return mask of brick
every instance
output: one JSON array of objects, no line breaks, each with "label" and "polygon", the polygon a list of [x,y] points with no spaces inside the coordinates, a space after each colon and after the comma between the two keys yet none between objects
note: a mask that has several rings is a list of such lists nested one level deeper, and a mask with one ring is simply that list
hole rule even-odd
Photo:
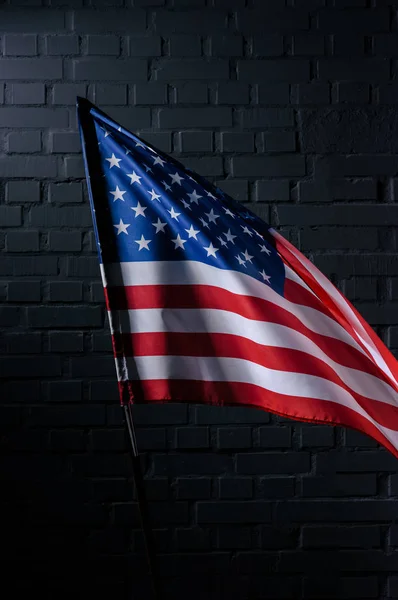
[{"label": "brick", "polygon": [[137,432],[137,444],[139,448],[143,451],[148,450],[164,450],[167,448],[166,429],[164,428],[157,428],[155,429],[139,429]]},{"label": "brick", "polygon": [[8,153],[32,153],[37,152],[41,150],[41,136],[40,132],[36,131],[32,131],[30,132],[10,133],[7,140],[8,144]]},{"label": "brick", "polygon": [[129,36],[129,50],[130,56],[135,57],[156,57],[161,55],[161,38],[158,36],[144,36]]},{"label": "brick", "polygon": [[65,207],[40,206],[38,207],[32,207],[30,214],[30,224],[34,226],[43,227],[57,227],[61,226],[72,227],[84,227],[92,225],[90,210],[88,206],[82,207],[77,207],[73,206]]},{"label": "brick", "polygon": [[88,54],[93,55],[101,55],[118,56],[120,52],[120,38],[115,35],[88,35],[86,40],[87,46],[87,50]]},{"label": "brick", "polygon": [[[62,353],[79,352],[83,352],[83,334],[78,332],[49,332],[49,343],[51,352],[58,352]],[[69,382],[69,387],[67,382],[57,382],[61,388],[63,385],[69,395],[68,388],[74,389],[74,387],[80,386],[80,382]],[[68,397],[65,393],[62,398]],[[80,399],[80,393],[77,397]],[[74,393],[70,395],[74,397]],[[55,385],[56,381],[52,383]]]},{"label": "brick", "polygon": [[296,154],[287,155],[281,156],[268,156],[232,157],[232,169],[233,175],[239,177],[243,176],[248,177],[261,177],[268,176],[273,177],[300,176],[305,174],[305,164],[304,157]]},{"label": "brick", "polygon": [[223,132],[220,137],[221,143],[221,148],[222,152],[236,152],[240,153],[247,152],[254,152],[254,138],[253,134],[249,133],[229,132]]},{"label": "brick", "polygon": [[84,435],[82,431],[61,431],[52,431],[51,433],[50,440],[51,448],[56,451],[61,452],[77,452],[85,450],[86,444]]},{"label": "brick", "polygon": [[202,499],[206,499],[210,498],[211,488],[211,479],[203,477],[201,478],[190,478],[178,477],[176,481],[177,497],[179,499],[195,499],[197,500]]},{"label": "brick", "polygon": [[216,35],[211,37],[210,40],[211,56],[218,57],[227,57],[242,56],[243,52],[243,37],[240,35],[234,34],[230,33],[232,34]]},{"label": "brick", "polygon": [[[171,425],[175,426],[181,424],[186,424],[188,419],[188,414],[187,405],[180,405],[137,405],[133,407],[133,411],[134,421],[137,426],[160,425]],[[163,457],[165,460],[167,457]]]},{"label": "brick", "polygon": [[377,447],[378,444],[376,440],[361,432],[354,430],[344,429],[345,446],[349,447],[350,446],[358,448],[361,447],[366,448]]},{"label": "brick", "polygon": [[77,327],[81,328],[92,327],[101,327],[103,324],[103,316],[101,308],[97,307],[74,306],[70,307],[29,307],[27,310],[28,327],[50,328]]},{"label": "brick", "polygon": [[156,455],[153,457],[154,471],[154,475],[166,475],[173,476],[190,474],[191,473],[207,475],[215,475],[220,474],[231,467],[231,458],[224,456],[213,454],[203,454],[197,455],[180,453],[177,455]]},{"label": "brick", "polygon": [[208,87],[206,83],[200,82],[187,82],[189,83],[178,84],[173,88],[174,96],[174,102],[177,104],[206,104],[208,100]]},{"label": "brick", "polygon": [[238,60],[237,66],[238,78],[239,81],[249,81],[257,84],[265,79],[268,81],[289,82],[297,82],[309,80],[309,61],[301,59],[268,59],[266,60]]},{"label": "brick", "polygon": [[227,407],[205,406],[199,406],[195,408],[195,423],[199,425],[211,425],[224,424],[228,425],[233,424],[244,424],[267,423],[269,420],[269,413],[248,407]]},{"label": "brick", "polygon": [[303,105],[318,104],[330,104],[330,93],[329,84],[323,83],[315,82],[313,83],[303,83],[296,85],[293,89],[293,95],[294,103]]},{"label": "brick", "polygon": [[272,132],[264,134],[264,143],[266,151],[273,152],[294,152],[296,149],[296,142],[295,133],[289,131],[285,132],[281,131],[277,133]]},{"label": "brick", "polygon": [[68,126],[68,113],[62,109],[36,108],[14,108],[4,107],[0,109],[0,127],[24,128],[55,127],[63,128]]},{"label": "brick", "polygon": [[217,186],[232,197],[237,200],[241,202],[247,202],[248,196],[249,195],[248,188],[248,182],[243,180],[229,179],[221,181],[216,181]]},{"label": "brick", "polygon": [[125,105],[127,101],[127,84],[116,85],[118,84],[111,85],[103,84],[95,84],[95,89],[94,94],[95,100],[98,104],[115,105]]},{"label": "brick", "polygon": [[379,589],[377,577],[355,577],[351,576],[345,577],[339,576],[337,579],[332,573],[330,577],[314,578],[304,577],[304,587],[307,598],[315,599],[324,598],[337,598],[341,597],[348,598],[357,598],[366,599],[371,598],[375,599],[379,597]]},{"label": "brick", "polygon": [[0,66],[2,78],[9,80],[17,80],[21,79],[32,80],[41,80],[62,79],[62,63],[61,59],[55,58],[0,58]]},{"label": "brick", "polygon": [[262,5],[260,10],[243,10],[237,11],[237,26],[238,30],[244,33],[263,32],[274,32],[275,30],[279,32],[285,32],[303,29],[308,29],[309,23],[307,11],[303,11],[295,8],[286,8],[282,10],[276,10],[272,7]]},{"label": "brick", "polygon": [[53,35],[47,36],[46,41],[47,54],[57,56],[55,55],[63,56],[77,54],[79,53],[79,40],[78,36],[61,34],[62,35]]},{"label": "brick", "polygon": [[183,162],[185,167],[188,168],[204,177],[216,177],[224,175],[223,165],[221,157],[217,156],[211,157],[184,157]]},{"label": "brick", "polygon": [[212,132],[208,131],[187,131],[178,133],[178,145],[180,152],[213,152],[213,139]]},{"label": "brick", "polygon": [[371,228],[363,228],[359,230],[356,228],[331,228],[319,227],[321,228],[309,229],[301,232],[300,239],[300,245],[302,250],[334,249],[344,249],[351,248],[372,250],[376,250],[379,246],[377,229]]},{"label": "brick", "polygon": [[73,30],[83,34],[92,32],[99,33],[129,33],[133,31],[140,31],[145,29],[146,19],[145,12],[138,9],[125,9],[110,8],[106,9],[100,9],[94,10],[90,9],[76,10],[73,14]]},{"label": "brick", "polygon": [[345,34],[335,35],[333,37],[333,56],[365,56],[365,38],[363,34],[356,34],[354,33],[349,36]]},{"label": "brick", "polygon": [[241,523],[250,524],[269,522],[271,518],[271,503],[262,501],[240,501],[211,502],[199,501],[197,504],[197,520],[198,524],[213,523]]},{"label": "brick", "polygon": [[11,98],[13,104],[21,104],[25,105],[32,104],[45,104],[45,88],[44,84],[40,83],[13,83],[11,86]]},{"label": "brick", "polygon": [[349,80],[365,82],[387,81],[389,77],[389,63],[387,59],[373,58],[368,57],[364,59],[331,58],[319,60],[319,80]]},{"label": "brick", "polygon": [[165,84],[161,84],[152,82],[147,84],[135,84],[133,90],[134,104],[139,105],[161,105],[167,103],[167,87]]},{"label": "brick", "polygon": [[100,59],[83,57],[85,58],[72,59],[73,80],[86,80],[90,81],[103,80],[116,81],[118,82],[123,81],[130,82],[133,73],[134,75],[134,80],[147,80],[147,61],[143,59],[128,58],[102,58]]},{"label": "brick", "polygon": [[229,66],[227,59],[212,59],[210,62],[203,59],[192,59],[186,58],[182,59],[166,58],[162,58],[158,60],[155,69],[155,76],[157,80],[171,82],[181,80],[226,80],[229,78]]},{"label": "brick", "polygon": [[24,357],[18,356],[16,357],[4,357],[0,359],[0,378],[11,378],[48,377],[52,377],[61,375],[61,364],[58,357],[42,356],[34,356]]},{"label": "brick", "polygon": [[[16,307],[4,306],[0,308],[0,326],[5,327],[18,326],[20,322],[20,309]],[[6,343],[8,338],[5,338]]]},{"label": "brick", "polygon": [[310,522],[314,521],[346,522],[388,521],[394,518],[394,500],[386,500],[364,499],[359,502],[352,500],[336,500],[332,501],[314,500],[301,500],[298,502],[280,502],[276,508],[276,512],[278,521],[286,523],[295,522]]},{"label": "brick", "polygon": [[187,448],[209,448],[209,432],[208,428],[202,427],[203,428],[193,427],[185,427],[183,428],[177,428],[176,433],[176,447],[184,449]]},{"label": "brick", "polygon": [[234,81],[230,81],[223,83],[222,82],[217,84],[216,93],[216,103],[222,105],[249,104],[249,88],[248,84],[243,83]]},{"label": "brick", "polygon": [[41,298],[40,281],[27,281],[21,282],[15,281],[11,281],[8,285],[8,289],[7,300],[11,302],[38,302]]},{"label": "brick", "polygon": [[156,12],[155,27],[156,32],[162,35],[174,33],[182,33],[207,34],[214,31],[217,32],[223,31],[227,24],[227,12],[222,10],[212,9],[211,19],[209,19],[206,11],[200,10],[179,11],[177,10],[172,11],[160,10]]},{"label": "brick", "polygon": [[12,207],[0,206],[0,221],[3,227],[7,227],[20,226],[22,222],[21,217],[21,207]]},{"label": "brick", "polygon": [[286,201],[290,200],[289,181],[267,180],[261,180],[256,182],[255,189],[255,197],[256,201],[260,202],[279,201],[277,202]]},{"label": "brick", "polygon": [[177,548],[181,550],[210,550],[210,541],[209,532],[202,529],[195,527],[197,528],[183,529],[176,529],[176,536]]},{"label": "brick", "polygon": [[83,291],[81,282],[74,282],[70,281],[66,282],[50,282],[49,287],[49,300],[52,302],[61,302],[65,303],[72,302],[78,302],[83,300]]},{"label": "brick", "polygon": [[6,244],[6,248],[8,252],[35,252],[39,251],[39,235],[37,231],[15,231],[7,233]]},{"label": "brick", "polygon": [[377,483],[375,474],[356,474],[354,475],[339,475],[324,477],[304,477],[302,480],[302,491],[303,497],[330,497],[369,496],[376,495],[377,491]]},{"label": "brick", "polygon": [[51,30],[62,30],[64,27],[65,16],[62,12],[47,8],[42,8],[38,11],[34,9],[25,8],[22,10],[3,9],[2,14],[2,31],[7,32],[28,32],[39,33]]},{"label": "brick", "polygon": [[365,83],[357,82],[339,82],[337,90],[337,96],[338,102],[347,103],[368,103],[370,96],[370,88],[369,84]]},{"label": "brick", "polygon": [[68,277],[97,277],[100,275],[98,261],[97,257],[81,256],[83,257],[69,257],[67,264],[67,273]]},{"label": "brick", "polygon": [[252,498],[253,492],[253,482],[251,478],[222,477],[218,481],[218,490],[219,498],[223,500],[238,499],[248,499]]},{"label": "brick", "polygon": [[74,182],[72,183],[61,183],[55,184],[51,183],[49,186],[49,198],[52,203],[66,204],[73,203],[77,202],[78,203],[82,202],[83,198],[82,189],[81,183]]},{"label": "brick", "polygon": [[232,549],[230,550],[243,549],[249,549],[251,545],[251,532],[249,528],[227,526],[223,526],[218,528],[216,544],[216,547],[221,550]]},{"label": "brick", "polygon": [[86,97],[86,92],[87,86],[84,84],[82,84],[56,83],[53,87],[53,97],[52,95],[54,105],[76,105],[76,96]]},{"label": "brick", "polygon": [[268,426],[264,427],[260,427],[258,431],[259,431],[259,446],[263,448],[286,448],[291,447],[292,442],[291,435],[292,437],[292,432],[290,427],[277,427]]},{"label": "brick", "polygon": [[313,573],[314,570],[332,573],[340,572],[361,571],[365,572],[374,571],[388,571],[396,569],[397,558],[396,554],[387,554],[378,550],[348,550],[339,552],[323,550],[324,551],[316,550],[312,551],[308,550],[308,552],[302,553],[298,552],[286,553],[281,553],[281,559],[279,566],[281,572],[298,572]]},{"label": "brick", "polygon": [[37,37],[31,34],[23,35],[10,34],[6,34],[3,39],[5,54],[7,56],[33,56],[37,54]]},{"label": "brick", "polygon": [[252,446],[252,442],[251,427],[230,427],[226,428],[217,428],[217,447],[221,450],[225,449],[238,448],[248,448]]},{"label": "brick", "polygon": [[231,109],[225,108],[205,107],[207,108],[161,108],[159,114],[159,123],[161,128],[208,127],[228,127],[232,125],[232,116]]},{"label": "brick", "polygon": [[200,36],[196,36],[189,34],[173,34],[175,35],[170,35],[169,40],[170,56],[195,57],[201,56],[202,51],[201,40]]},{"label": "brick", "polygon": [[374,33],[378,31],[389,31],[389,16],[387,8],[381,8],[369,10],[361,10],[344,8],[344,10],[326,9],[320,10],[318,16],[319,20],[318,24],[321,31],[331,33],[337,31],[344,31],[350,34],[357,31],[365,33]]},{"label": "brick", "polygon": [[298,34],[293,36],[293,52],[295,56],[309,56],[324,55],[325,51],[325,41],[324,36],[318,33],[309,32]]},{"label": "brick", "polygon": [[260,474],[264,472],[271,473],[286,473],[305,472],[309,471],[310,465],[309,454],[304,452],[297,453],[287,452],[283,454],[275,453],[258,453],[238,454],[237,459],[237,464],[236,469],[239,474]]},{"label": "brick", "polygon": [[52,152],[57,153],[74,153],[81,152],[81,144],[79,135],[77,133],[67,132],[53,132],[50,137],[50,141]]},{"label": "brick", "polygon": [[321,222],[324,226],[337,225],[341,227],[348,226],[370,226],[377,227],[386,226],[397,219],[395,206],[389,205],[375,204],[371,205],[355,204],[350,205],[326,206],[312,206],[307,208],[296,206],[290,206],[285,210],[285,206],[278,206],[278,212],[280,224],[302,226],[308,227],[315,226]]},{"label": "brick", "polygon": [[243,109],[241,113],[242,125],[244,128],[285,127],[293,126],[293,111],[288,108],[254,108],[252,109]]},{"label": "brick", "polygon": [[295,484],[294,477],[281,477],[279,476],[274,478],[268,476],[259,478],[258,491],[261,496],[266,499],[279,498],[293,497],[295,488]]},{"label": "brick", "polygon": [[283,37],[279,34],[269,33],[271,34],[254,35],[252,43],[252,55],[257,58],[267,57],[272,56],[281,56],[283,53]]},{"label": "brick", "polygon": [[334,428],[327,426],[321,426],[312,424],[309,426],[302,426],[300,429],[300,446],[304,448],[323,447],[332,447],[334,443]]},{"label": "brick", "polygon": [[303,548],[361,548],[380,547],[381,540],[380,527],[371,525],[367,526],[357,526],[351,527],[340,526],[334,527],[322,525],[323,526],[304,526],[302,532]]},{"label": "brick", "polygon": [[258,104],[285,104],[289,103],[289,84],[285,82],[281,83],[260,84],[256,86],[257,96],[256,100]]}]

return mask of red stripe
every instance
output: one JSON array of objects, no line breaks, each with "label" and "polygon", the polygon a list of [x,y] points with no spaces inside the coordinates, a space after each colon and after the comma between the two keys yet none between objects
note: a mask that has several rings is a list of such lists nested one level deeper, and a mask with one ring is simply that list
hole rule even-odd
[{"label": "red stripe", "polygon": [[324,378],[338,385],[352,395],[359,404],[372,418],[385,427],[394,428],[394,422],[398,431],[398,408],[382,401],[370,399],[354,391],[323,361],[308,354],[300,351],[261,345],[242,337],[227,334],[197,333],[192,337],[192,333],[143,333],[139,334],[113,334],[115,356],[186,356],[227,357],[247,360],[273,370],[305,374]]},{"label": "red stripe", "polygon": [[351,346],[342,341],[313,332],[308,328],[295,316],[287,310],[266,300],[250,296],[239,295],[214,286],[194,285],[145,285],[143,286],[133,286],[105,288],[107,308],[114,310],[153,308],[170,308],[187,309],[192,308],[215,309],[233,312],[249,319],[279,324],[289,327],[301,333],[311,340],[328,356],[339,364],[371,374],[390,384],[389,380],[369,358]]},{"label": "red stripe", "polygon": [[301,305],[311,308],[331,318],[330,312],[327,309],[317,297],[298,283],[289,279],[285,279],[284,294],[285,299],[294,304]]},{"label": "red stripe", "polygon": [[[309,260],[286,240],[278,236],[274,238],[276,243],[276,247],[283,260],[289,264],[295,272],[301,276],[303,280],[314,292],[319,297],[321,302],[326,306],[337,321],[341,323],[354,339],[358,341],[370,357],[369,351],[363,343],[352,323],[333,299],[323,287],[301,262],[297,259],[296,254],[299,254],[305,264]],[[343,300],[347,305],[347,310],[351,310],[360,322],[386,363],[396,379],[398,378],[398,364],[396,359],[379,338],[374,331],[350,302],[335,286],[333,286],[336,292]],[[398,386],[395,381],[390,379],[390,383],[398,392]],[[311,266],[316,269],[314,265]]]},{"label": "red stripe", "polygon": [[281,415],[300,421],[307,421],[333,425],[350,427],[365,433],[375,439],[398,458],[398,451],[377,428],[366,419],[351,409],[333,402],[316,400],[309,398],[282,395],[274,392],[270,392],[252,384],[229,382],[208,382],[192,380],[145,380],[139,381],[119,382],[119,389],[122,402],[162,402],[166,401],[205,404],[224,406],[250,406]]}]

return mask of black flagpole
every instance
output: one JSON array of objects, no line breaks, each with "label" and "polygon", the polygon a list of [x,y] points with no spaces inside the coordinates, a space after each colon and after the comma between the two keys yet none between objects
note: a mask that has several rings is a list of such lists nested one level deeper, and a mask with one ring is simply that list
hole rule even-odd
[{"label": "black flagpole", "polygon": [[142,470],[138,450],[132,413],[130,403],[123,406],[130,445],[133,471],[135,486],[145,544],[147,557],[154,596],[154,600],[160,600],[160,583],[158,573],[157,561],[155,544],[153,531],[151,526]]}]

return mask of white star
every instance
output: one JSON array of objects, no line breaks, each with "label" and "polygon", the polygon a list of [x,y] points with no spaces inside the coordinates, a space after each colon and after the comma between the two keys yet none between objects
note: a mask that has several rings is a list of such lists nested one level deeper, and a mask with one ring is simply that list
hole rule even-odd
[{"label": "white star", "polygon": [[172,179],[172,183],[179,183],[177,184],[181,185],[181,181],[183,178],[176,172],[174,175],[170,174],[169,175]]},{"label": "white star", "polygon": [[219,240],[222,246],[227,246],[227,242],[222,238],[220,237],[216,238]]},{"label": "white star", "polygon": [[111,135],[109,131],[105,128],[100,128],[104,131],[105,135],[104,136],[105,138],[109,136],[110,135]]},{"label": "white star", "polygon": [[242,253],[246,260],[247,261],[251,263],[252,263],[252,260],[250,260],[254,257],[250,255],[249,256],[247,249],[246,249],[244,253]]},{"label": "white star", "polygon": [[121,191],[117,185],[115,191],[110,191],[110,192],[114,197],[113,202],[114,202],[119,199],[125,201],[123,197],[123,195],[127,192],[125,191]]},{"label": "white star", "polygon": [[156,194],[156,192],[152,189],[151,191],[147,190],[147,191],[151,196],[151,200],[158,200],[160,202],[159,198],[161,198],[161,195]]},{"label": "white star", "polygon": [[209,222],[211,222],[216,223],[216,219],[219,218],[219,215],[215,214],[212,208],[210,212],[211,213],[205,213],[205,214],[208,218]]},{"label": "white star", "polygon": [[193,192],[187,194],[190,198],[190,202],[198,204],[198,199],[202,197],[203,196],[198,195],[196,191],[197,190],[193,190]]},{"label": "white star", "polygon": [[167,210],[167,212],[169,212],[171,216],[171,218],[172,218],[178,221],[178,216],[182,213],[179,213],[175,212],[173,207],[172,206],[171,210]]},{"label": "white star", "polygon": [[123,148],[125,148],[126,154],[127,155],[131,153],[131,150],[125,146],[123,144]]},{"label": "white star", "polygon": [[166,161],[162,159],[158,156],[156,156],[156,159],[155,157],[153,165],[160,164],[162,168],[164,166],[162,165],[166,163]]},{"label": "white star", "polygon": [[142,234],[140,240],[135,240],[135,244],[136,242],[139,246],[139,251],[140,251],[144,248],[148,250],[149,252],[149,249],[148,244],[152,241],[150,240],[146,240]]},{"label": "white star", "polygon": [[171,190],[171,186],[169,185],[164,181],[160,182],[163,184],[166,190]]},{"label": "white star", "polygon": [[181,200],[182,203],[187,210],[191,210],[192,212],[192,209],[188,202],[184,201],[186,200]]},{"label": "white star", "polygon": [[144,166],[147,173],[150,172],[152,173],[153,172],[151,168],[149,166],[145,165]]},{"label": "white star", "polygon": [[247,268],[246,265],[245,261],[238,255],[236,257],[237,261],[238,259],[239,264],[245,266],[245,268]]},{"label": "white star", "polygon": [[128,226],[129,228],[130,224],[124,224],[122,220],[121,218],[118,225],[113,225],[118,231],[117,230],[117,235],[118,235],[123,232],[124,233],[127,235],[128,235],[127,228]]},{"label": "white star", "polygon": [[138,176],[134,170],[132,174],[127,174],[127,176],[131,178],[130,186],[131,185],[134,183],[137,183],[141,185],[140,178],[141,180],[141,176]]},{"label": "white star", "polygon": [[266,283],[269,283],[269,281],[271,277],[264,272],[264,268],[262,272],[259,272],[262,277],[263,277],[264,281],[266,281]]},{"label": "white star", "polygon": [[260,252],[266,252],[266,253],[268,257],[271,253],[271,251],[264,245],[259,244],[260,250]]},{"label": "white star", "polygon": [[165,233],[164,228],[166,225],[166,223],[162,223],[158,217],[157,223],[152,223],[152,224],[156,229],[156,234],[160,232],[160,231],[164,233]]},{"label": "white star", "polygon": [[123,159],[117,159],[113,152],[111,158],[106,158],[106,160],[110,163],[109,167],[110,169],[114,166],[120,168],[120,166],[118,163]]},{"label": "white star", "polygon": [[185,230],[188,234],[190,239],[191,238],[193,237],[196,241],[197,239],[197,234],[201,232],[200,231],[194,229],[192,223],[190,227],[191,228]]},{"label": "white star", "polygon": [[143,142],[138,141],[135,145],[137,146],[135,147],[141,147],[145,149],[145,144],[141,143]]},{"label": "white star", "polygon": [[216,253],[219,249],[214,247],[211,242],[209,246],[210,247],[204,247],[204,248],[207,252],[207,257],[211,256],[216,257]]},{"label": "white star", "polygon": [[228,229],[228,232],[224,232],[224,234],[228,242],[232,242],[234,245],[234,240],[237,236],[232,235],[230,229]]},{"label": "white star", "polygon": [[254,230],[255,235],[256,235],[262,239],[263,239],[263,236],[256,230]]},{"label": "white star", "polygon": [[120,125],[117,129],[120,133],[122,130]]},{"label": "white star", "polygon": [[226,215],[231,216],[233,218],[235,218],[235,215],[227,208],[223,207],[224,212],[225,210]]},{"label": "white star", "polygon": [[175,245],[175,249],[179,248],[183,248],[184,250],[184,242],[185,244],[187,240],[185,240],[181,239],[180,235],[178,233],[177,238],[171,240]]},{"label": "white star", "polygon": [[136,207],[131,207],[132,210],[135,211],[135,218],[137,218],[139,216],[144,216],[145,218],[145,211],[147,208],[140,205],[139,201]]},{"label": "white star", "polygon": [[216,199],[216,197],[211,193],[207,191],[206,190],[206,194],[209,195],[207,196],[213,199]]},{"label": "white star", "polygon": [[202,218],[198,219],[200,220],[203,226],[204,227],[205,227],[210,229],[209,224]]},{"label": "white star", "polygon": [[251,238],[253,234],[252,233],[247,227],[248,226],[240,226],[243,228],[243,232],[248,234]]}]

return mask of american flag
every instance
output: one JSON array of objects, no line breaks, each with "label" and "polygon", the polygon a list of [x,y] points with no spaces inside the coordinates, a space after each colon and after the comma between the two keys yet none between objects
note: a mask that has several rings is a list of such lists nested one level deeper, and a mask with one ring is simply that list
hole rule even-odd
[{"label": "american flag", "polygon": [[85,99],[78,98],[77,107],[89,195],[111,333],[121,402],[162,402],[167,401],[252,406],[297,420],[347,426],[368,434],[398,457],[398,362],[354,307],[309,260],[277,232],[244,206],[191,170],[122,127]]}]

